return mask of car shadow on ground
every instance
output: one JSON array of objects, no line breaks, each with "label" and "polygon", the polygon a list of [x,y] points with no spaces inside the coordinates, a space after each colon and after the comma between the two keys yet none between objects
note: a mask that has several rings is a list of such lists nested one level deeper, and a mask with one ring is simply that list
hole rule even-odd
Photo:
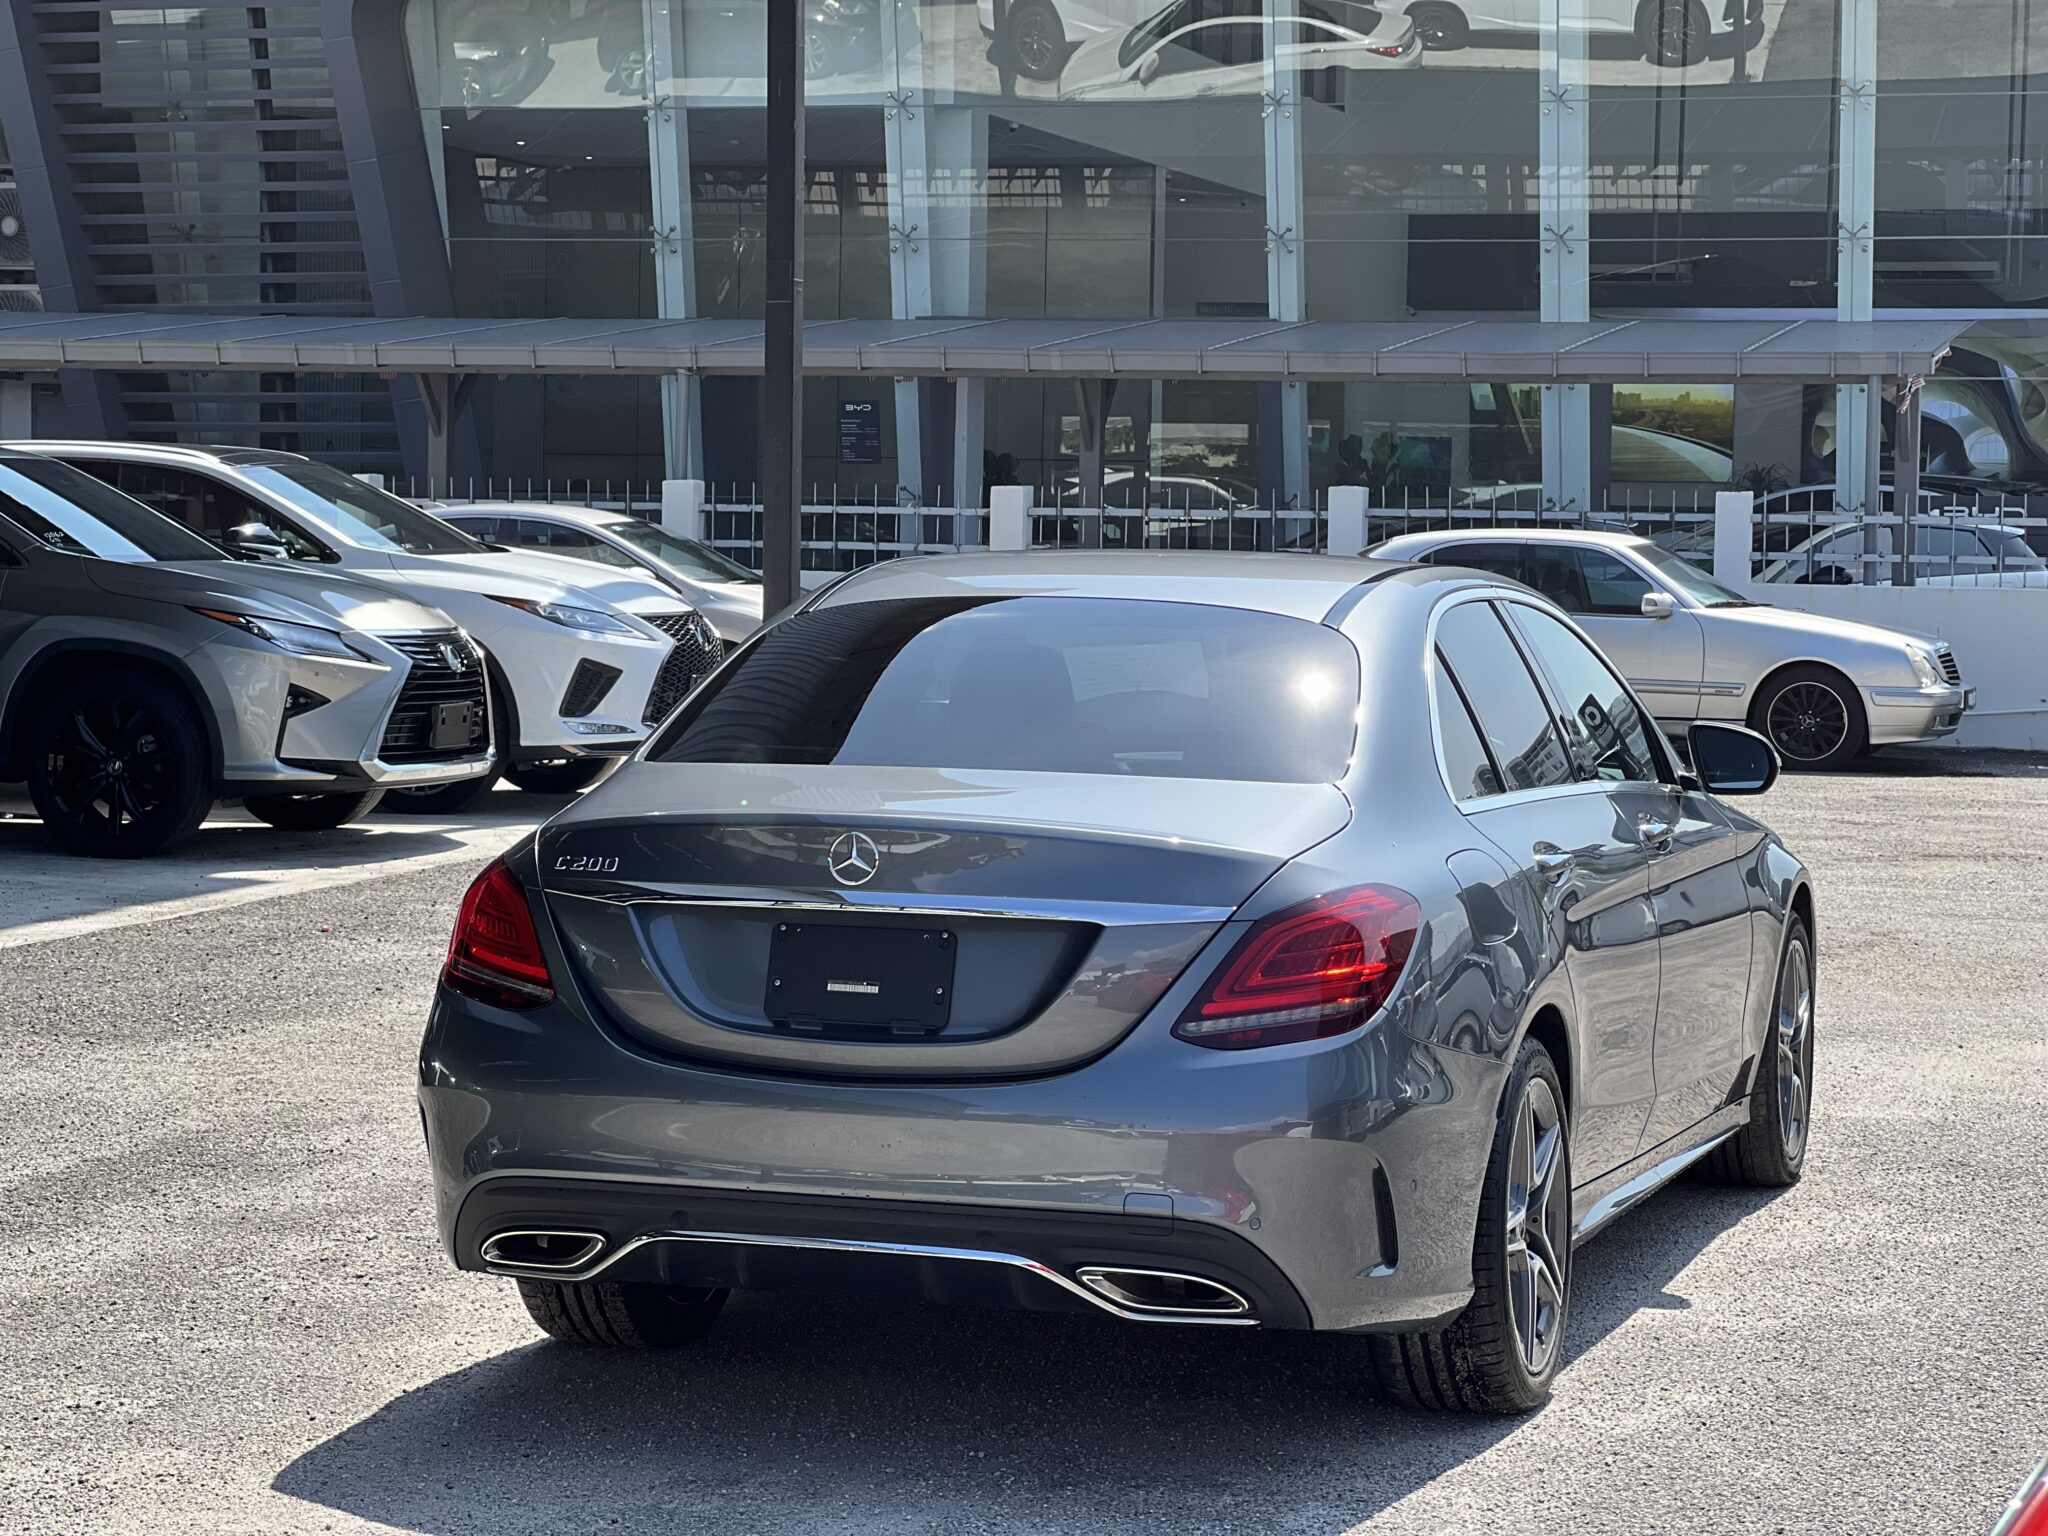
[{"label": "car shadow on ground", "polygon": [[[275,1491],[353,1516],[435,1536],[583,1529],[1095,1529],[1219,1527],[1344,1531],[1540,1419],[1479,1418],[1399,1410],[1365,1387],[1361,1341],[1339,1337],[1134,1326],[1091,1317],[820,1300],[783,1295],[738,1298],[703,1343],[670,1356],[628,1356],[543,1344],[514,1349],[408,1393],[289,1464],[272,1483]],[[1571,1325],[1573,1356],[1584,1356],[1638,1312],[1689,1307],[1668,1288],[1700,1250],[1768,1199],[1765,1192],[1681,1183],[1580,1252]]]}]

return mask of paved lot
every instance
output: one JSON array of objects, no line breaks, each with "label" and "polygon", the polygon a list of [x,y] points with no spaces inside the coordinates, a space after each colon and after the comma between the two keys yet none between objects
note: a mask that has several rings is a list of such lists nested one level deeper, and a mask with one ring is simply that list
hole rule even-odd
[{"label": "paved lot", "polygon": [[[106,914],[127,926],[61,925],[0,951],[0,1211],[0,1530],[111,1533],[738,1531],[1785,1532],[1982,1533],[2048,1441],[2047,1013],[2039,957],[2048,943],[2048,774],[2004,764],[1984,776],[1935,777],[1889,761],[1874,775],[1787,782],[1766,811],[1819,872],[1823,993],[1815,1151],[1806,1183],[1776,1198],[1682,1184],[1587,1247],[1578,1273],[1572,1357],[1549,1410],[1528,1420],[1475,1422],[1392,1410],[1357,1389],[1345,1340],[1121,1328],[1106,1321],[768,1298],[737,1301],[702,1349],[680,1357],[617,1360],[540,1346],[503,1283],[448,1272],[432,1238],[410,1077],[419,1021],[456,900],[473,868],[532,808],[509,794],[471,847],[420,827],[318,845],[343,882],[301,877],[229,906],[180,907],[138,871],[143,902],[111,907],[98,869],[60,869],[102,893],[68,909],[21,893],[40,860],[30,830],[0,822],[0,929]],[[260,864],[267,834],[222,827],[196,843]]]}]

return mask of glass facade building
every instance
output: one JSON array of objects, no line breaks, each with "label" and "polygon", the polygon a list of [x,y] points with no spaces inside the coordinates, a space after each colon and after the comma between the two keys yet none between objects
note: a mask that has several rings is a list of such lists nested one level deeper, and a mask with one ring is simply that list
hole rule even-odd
[{"label": "glass facade building", "polygon": [[[1344,321],[1943,314],[1975,323],[1924,391],[1926,472],[1985,482],[2048,485],[2048,143],[2048,17],[2019,0],[1335,0],[802,0],[808,64],[807,320],[970,316]],[[761,0],[307,0],[293,5],[127,9],[80,0],[12,0],[0,29],[0,125],[15,148],[43,303],[54,309],[591,318],[759,316],[764,266],[764,10]],[[1334,485],[1368,485],[1376,500],[1595,508],[1720,487],[1860,486],[1867,452],[1889,453],[1890,399],[1869,446],[1867,386],[1322,382],[810,379],[803,474],[818,498],[980,506],[991,483],[1127,503],[1318,505]],[[457,390],[451,471],[491,480],[751,483],[757,470],[751,379],[480,378]],[[65,426],[298,448],[354,469],[420,472],[416,393],[406,379],[186,374],[65,379]]]}]

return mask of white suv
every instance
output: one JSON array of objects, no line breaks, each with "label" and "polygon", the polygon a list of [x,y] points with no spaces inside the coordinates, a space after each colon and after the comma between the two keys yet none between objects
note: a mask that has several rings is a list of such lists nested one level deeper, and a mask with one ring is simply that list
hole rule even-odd
[{"label": "white suv", "polygon": [[[266,554],[334,566],[446,611],[487,654],[502,771],[523,789],[565,793],[594,781],[615,759],[630,753],[723,653],[715,632],[675,592],[635,576],[535,553],[495,549],[412,505],[319,462],[275,451],[127,443],[40,442],[18,445],[75,465],[194,529],[230,552]],[[387,796],[386,809],[441,813],[462,809],[489,786],[490,778]]]}]

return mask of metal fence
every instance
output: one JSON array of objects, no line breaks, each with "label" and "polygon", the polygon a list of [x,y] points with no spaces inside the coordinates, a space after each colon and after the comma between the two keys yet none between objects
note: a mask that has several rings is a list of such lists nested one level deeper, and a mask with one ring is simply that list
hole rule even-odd
[{"label": "metal fence", "polygon": [[[1907,527],[1885,486],[1877,516],[1838,506],[1831,484],[1778,489],[1756,497],[1751,520],[1750,575],[1764,584],[2048,587],[2048,492],[1922,485],[1918,514]],[[1100,506],[1083,506],[1071,482],[1036,489],[1029,527],[1033,547],[1077,549],[1166,549],[1330,552],[1327,492],[1307,508],[1242,499],[1217,484],[1182,482],[1151,488],[1106,485]],[[1598,510],[1543,507],[1540,486],[1517,484],[1462,489],[1382,488],[1369,494],[1365,547],[1405,533],[1459,529],[1574,528],[1639,535],[1706,570],[1715,564],[1717,486],[1689,489],[1617,487]],[[803,567],[812,573],[837,573],[907,554],[955,553],[988,547],[988,511],[922,505],[899,488],[893,500],[881,486],[844,498],[818,485],[802,513]],[[525,502],[585,506],[659,519],[663,488],[656,482],[467,480],[430,486],[412,480],[393,484],[396,493],[427,503]],[[733,483],[706,487],[704,539],[729,556],[757,570],[761,564],[762,508],[755,485]]]}]

